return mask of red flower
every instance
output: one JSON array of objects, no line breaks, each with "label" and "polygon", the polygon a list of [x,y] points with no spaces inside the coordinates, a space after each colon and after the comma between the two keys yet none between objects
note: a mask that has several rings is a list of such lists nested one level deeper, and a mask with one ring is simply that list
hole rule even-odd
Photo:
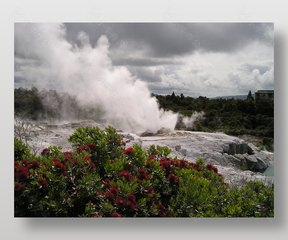
[{"label": "red flower", "polygon": [[202,169],[200,168],[196,168],[196,171],[200,172]]},{"label": "red flower", "polygon": [[115,163],[115,161],[114,160],[110,160],[110,163]]},{"label": "red flower", "polygon": [[78,149],[78,154],[83,151],[87,151],[86,152],[90,151],[90,148],[87,146],[80,146]]},{"label": "red flower", "polygon": [[16,175],[17,178],[25,180],[26,179],[28,179],[29,175],[29,173],[25,171],[21,171],[23,172],[20,172],[17,174]]},{"label": "red flower", "polygon": [[45,189],[49,188],[48,187],[48,185],[47,180],[46,182],[43,178],[39,178],[41,179],[38,179],[38,183]]},{"label": "red flower", "polygon": [[126,142],[122,142],[122,145],[126,146]]},{"label": "red flower", "polygon": [[73,154],[70,152],[64,152],[64,154],[63,152],[64,156],[66,156],[71,155],[69,156],[73,157]]},{"label": "red flower", "polygon": [[218,173],[218,169],[216,167],[212,167],[212,170],[216,173]]},{"label": "red flower", "polygon": [[54,161],[54,165],[57,169],[61,169],[62,164],[60,162],[56,160]]},{"label": "red flower", "polygon": [[186,165],[187,162],[188,164],[188,161],[184,160],[180,160],[180,165],[181,167],[185,167]]},{"label": "red flower", "polygon": [[65,195],[64,198],[67,199],[69,198],[69,195]]},{"label": "red flower", "polygon": [[162,160],[161,158],[160,163],[160,165],[164,168],[169,168],[169,165],[166,159]]},{"label": "red flower", "polygon": [[222,174],[218,174],[219,177],[222,177]]},{"label": "red flower", "polygon": [[21,193],[25,190],[25,186],[19,183],[15,183],[14,187],[14,191],[19,194]]},{"label": "red flower", "polygon": [[92,203],[88,203],[88,207],[94,208],[92,207],[96,206]]},{"label": "red flower", "polygon": [[115,203],[118,207],[122,207],[125,206],[125,201],[122,199],[117,199],[115,202]]},{"label": "red flower", "polygon": [[222,184],[228,187],[230,185],[227,183],[223,182]]},{"label": "red flower", "polygon": [[61,173],[63,173],[64,174],[66,169],[67,168],[63,165],[61,165]]},{"label": "red flower", "polygon": [[14,167],[19,167],[19,163],[18,162],[14,162]]},{"label": "red flower", "polygon": [[120,214],[115,212],[116,213],[113,213],[109,216],[112,217],[121,217],[121,215]]},{"label": "red flower", "polygon": [[105,183],[103,187],[105,187],[109,189],[111,188],[111,187],[110,183]]},{"label": "red flower", "polygon": [[89,163],[91,167],[92,166],[93,171],[95,168],[95,164],[91,162]]},{"label": "red flower", "polygon": [[145,179],[147,182],[147,176],[145,171],[141,169],[138,169],[138,173],[140,173],[140,175],[139,179],[141,180]]},{"label": "red flower", "polygon": [[131,180],[131,174],[128,172],[122,171],[124,172],[120,172],[119,176],[120,178],[125,177],[126,180],[129,181]]},{"label": "red flower", "polygon": [[77,165],[78,165],[78,161],[75,160],[75,162],[74,160],[72,165],[73,167]]},{"label": "red flower", "polygon": [[133,203],[134,204],[136,204],[136,199],[134,195],[132,194],[128,194],[127,196],[127,200]]},{"label": "red flower", "polygon": [[206,167],[208,170],[212,170],[213,166],[211,164],[207,164]]},{"label": "red flower", "polygon": [[142,181],[139,179],[137,179],[138,184],[141,184]]},{"label": "red flower", "polygon": [[151,157],[150,155],[149,160],[151,160],[155,159],[152,155]]},{"label": "red flower", "polygon": [[90,149],[96,149],[97,147],[95,143],[91,143],[88,145]]},{"label": "red flower", "polygon": [[99,192],[97,192],[97,195],[104,195],[106,193],[103,191]]},{"label": "red flower", "polygon": [[155,148],[154,150],[157,155],[157,150]]},{"label": "red flower", "polygon": [[125,204],[125,208],[126,206],[127,210],[131,212],[135,210],[135,205],[130,201],[126,201]]},{"label": "red flower", "polygon": [[112,202],[113,202],[115,198],[114,195],[108,192],[108,193],[105,194],[105,198]]},{"label": "red flower", "polygon": [[39,163],[37,161],[33,160],[31,163],[31,167],[34,169],[37,169],[35,168],[39,167]]},{"label": "red flower", "polygon": [[70,163],[72,159],[72,157],[71,156],[65,156],[65,160],[69,161]]},{"label": "red flower", "polygon": [[163,211],[164,211],[164,206],[162,205],[158,205],[157,208],[158,210]]},{"label": "red flower", "polygon": [[173,161],[173,164],[177,167],[181,166],[180,165],[180,163],[176,161]]},{"label": "red flower", "polygon": [[129,148],[126,150],[124,150],[124,154],[128,155],[132,155],[133,153],[133,148]]},{"label": "red flower", "polygon": [[197,165],[194,163],[189,163],[189,166],[195,167]]},{"label": "red flower", "polygon": [[178,181],[178,177],[176,175],[172,174],[171,173],[168,177],[169,180],[171,184],[176,183]]},{"label": "red flower", "polygon": [[57,171],[61,172],[63,175],[68,175],[64,172],[66,171],[66,167],[63,165],[58,161],[54,161],[54,165]]},{"label": "red flower", "polygon": [[146,162],[146,166],[147,168],[151,168],[152,167],[150,162]]},{"label": "red flower", "polygon": [[113,195],[118,196],[118,194],[119,194],[117,189],[115,188],[111,188],[110,191],[110,193],[115,194]]},{"label": "red flower", "polygon": [[110,183],[110,180],[107,178],[103,181],[106,182]]},{"label": "red flower", "polygon": [[99,218],[99,216],[97,215],[92,215],[91,218]]},{"label": "red flower", "polygon": [[82,159],[83,161],[84,162],[90,160],[90,158],[91,157],[87,156]]},{"label": "red flower", "polygon": [[27,167],[29,164],[30,163],[26,160],[22,160],[22,162],[21,160],[22,166]]},{"label": "red flower", "polygon": [[49,150],[50,149],[46,148],[42,150],[41,155],[41,156],[49,154]]},{"label": "red flower", "polygon": [[27,172],[28,174],[29,170],[27,168],[23,167],[18,167],[17,169],[18,173],[23,172]]}]

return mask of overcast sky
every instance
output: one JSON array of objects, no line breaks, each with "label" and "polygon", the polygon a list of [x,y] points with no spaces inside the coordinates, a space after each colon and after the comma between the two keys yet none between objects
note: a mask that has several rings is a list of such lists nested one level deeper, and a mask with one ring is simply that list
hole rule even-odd
[{"label": "overcast sky", "polygon": [[32,84],[39,88],[57,88],[57,78],[49,73],[53,72],[52,61],[45,58],[52,58],[59,65],[57,58],[69,59],[68,53],[57,50],[59,54],[52,54],[51,46],[56,38],[61,40],[63,48],[67,47],[73,52],[89,41],[93,49],[102,35],[106,35],[109,42],[108,57],[111,61],[113,67],[126,67],[134,80],[139,79],[147,84],[151,93],[167,95],[172,93],[188,95],[193,97],[204,96],[210,97],[248,94],[249,89],[253,92],[266,89],[274,90],[274,25],[270,23],[69,23],[59,24],[55,27],[48,27],[44,24],[15,23],[15,46],[14,50],[15,58],[15,89],[21,86],[29,88]]}]

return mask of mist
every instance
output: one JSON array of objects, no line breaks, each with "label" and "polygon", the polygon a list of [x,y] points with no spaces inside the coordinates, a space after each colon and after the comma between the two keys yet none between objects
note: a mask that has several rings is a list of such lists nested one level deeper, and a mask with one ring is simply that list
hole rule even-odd
[{"label": "mist", "polygon": [[200,121],[203,117],[205,113],[203,112],[195,112],[189,117],[183,117],[183,119],[182,120],[186,128],[193,129],[195,129],[195,123],[196,121]]},{"label": "mist", "polygon": [[[79,44],[68,42],[65,37],[66,31],[64,24],[35,24],[19,23],[15,25],[15,66],[17,66],[17,74],[14,76],[20,79],[28,85],[37,87],[39,89],[54,89],[61,92],[66,92],[70,95],[75,97],[78,104],[84,107],[100,106],[103,110],[104,118],[106,122],[114,127],[127,131],[135,132],[148,131],[155,133],[161,128],[173,130],[176,124],[178,115],[171,112],[167,112],[160,110],[156,98],[152,97],[145,82],[132,76],[126,67],[120,66],[113,66],[112,62],[109,56],[109,39],[104,34],[99,38],[95,46],[91,46],[88,35],[83,31],[78,33],[78,38]],[[64,112],[62,117],[65,118]]]}]

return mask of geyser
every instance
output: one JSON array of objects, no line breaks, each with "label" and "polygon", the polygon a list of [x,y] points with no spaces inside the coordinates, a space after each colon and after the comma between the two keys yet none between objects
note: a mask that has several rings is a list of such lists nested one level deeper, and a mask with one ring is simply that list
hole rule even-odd
[{"label": "geyser", "polygon": [[[132,132],[149,131],[156,133],[161,127],[173,130],[176,124],[178,115],[171,112],[160,111],[156,98],[151,96],[146,83],[138,79],[133,78],[127,68],[122,66],[113,66],[111,59],[109,57],[109,39],[104,35],[102,35],[95,46],[91,46],[88,35],[84,32],[78,33],[78,39],[81,43],[80,47],[67,41],[66,38],[66,30],[64,24],[45,24],[19,23],[15,25],[15,51],[17,56],[15,60],[19,66],[17,70],[17,77],[22,79],[38,88],[43,88],[54,89],[68,93],[76,97],[77,101],[84,106],[100,105],[104,109],[106,122],[117,128]],[[41,36],[40,39],[35,36]]]}]

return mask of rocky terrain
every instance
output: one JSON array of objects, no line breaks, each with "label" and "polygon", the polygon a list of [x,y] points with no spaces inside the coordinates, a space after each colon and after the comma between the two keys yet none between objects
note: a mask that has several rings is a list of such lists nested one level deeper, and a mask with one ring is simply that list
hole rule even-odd
[{"label": "rocky terrain", "polygon": [[[117,130],[120,135],[122,135],[127,144],[126,147],[131,147],[135,144],[140,144],[145,151],[151,145],[167,146],[172,150],[169,156],[173,158],[177,156],[180,159],[184,159],[194,163],[198,158],[202,158],[206,164],[210,163],[216,166],[219,172],[224,176],[226,181],[232,186],[240,186],[248,181],[262,181],[265,185],[269,185],[274,181],[274,177],[266,176],[257,171],[266,169],[270,164],[269,160],[274,159],[274,154],[267,152],[261,151],[251,143],[249,143],[242,139],[222,133],[191,132],[187,131],[174,131],[160,130],[155,135],[148,133],[126,133],[121,130]],[[72,146],[67,140],[70,135],[79,127],[91,126],[97,126],[102,130],[107,126],[97,123],[92,120],[85,120],[78,122],[71,123],[65,122],[61,122],[52,125],[45,122],[41,122],[27,123],[24,127],[27,129],[25,133],[29,143],[34,149],[35,153],[39,155],[42,149],[51,146],[62,146],[64,151],[68,151],[72,150]],[[20,134],[23,126],[19,126],[19,121],[15,123],[15,135]]]}]

